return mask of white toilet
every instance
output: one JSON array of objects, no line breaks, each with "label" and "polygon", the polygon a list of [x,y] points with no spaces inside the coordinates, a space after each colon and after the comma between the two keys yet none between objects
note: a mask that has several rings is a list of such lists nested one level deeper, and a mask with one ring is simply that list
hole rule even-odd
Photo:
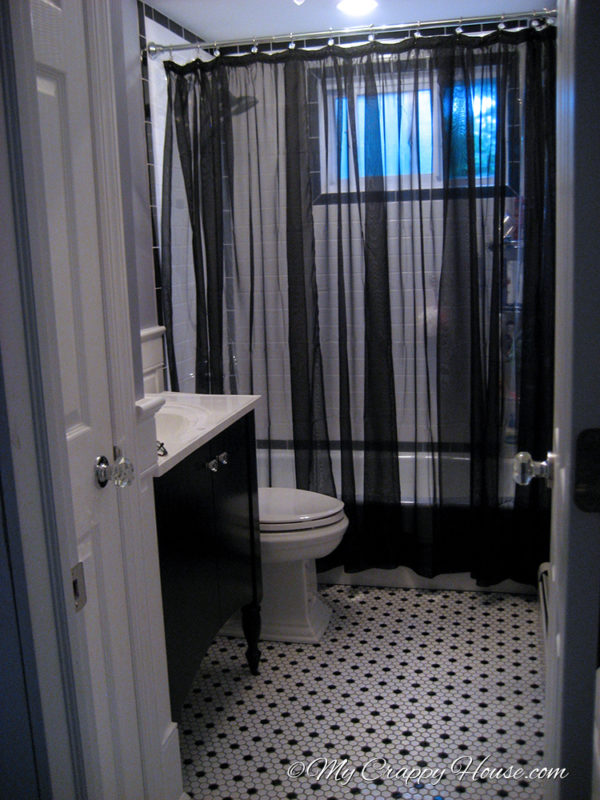
[{"label": "white toilet", "polygon": [[261,639],[294,642],[318,642],[326,628],[332,611],[318,594],[315,560],[331,553],[340,542],[348,526],[343,502],[333,497],[299,489],[275,488],[259,488],[259,509],[263,586],[263,599],[261,605]]},{"label": "white toilet", "polygon": [[[326,629],[332,610],[318,595],[315,559],[330,554],[340,542],[348,526],[343,502],[332,497],[304,490],[283,488],[258,488],[263,590],[260,640],[291,642],[318,642]],[[229,635],[241,635],[240,617],[234,616],[221,631]]]}]

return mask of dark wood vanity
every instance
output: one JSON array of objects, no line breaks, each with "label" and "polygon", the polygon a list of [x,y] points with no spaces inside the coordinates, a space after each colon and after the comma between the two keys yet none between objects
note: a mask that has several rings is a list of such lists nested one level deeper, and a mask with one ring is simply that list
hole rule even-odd
[{"label": "dark wood vanity", "polygon": [[251,673],[257,674],[259,659],[258,640],[260,628],[261,575],[254,414],[252,410],[187,456],[154,482],[170,696],[173,719],[179,722],[183,702],[209,645],[221,627],[234,612],[241,609],[242,623],[248,646],[246,654]]}]

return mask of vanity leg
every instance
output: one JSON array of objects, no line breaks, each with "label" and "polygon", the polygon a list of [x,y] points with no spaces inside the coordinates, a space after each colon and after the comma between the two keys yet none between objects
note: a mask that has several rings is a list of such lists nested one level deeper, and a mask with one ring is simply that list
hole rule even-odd
[{"label": "vanity leg", "polygon": [[251,603],[242,607],[242,629],[248,645],[246,652],[246,656],[250,670],[253,675],[257,675],[259,672],[258,668],[260,656],[260,651],[258,648],[258,643],[261,625],[260,608],[260,604]]}]

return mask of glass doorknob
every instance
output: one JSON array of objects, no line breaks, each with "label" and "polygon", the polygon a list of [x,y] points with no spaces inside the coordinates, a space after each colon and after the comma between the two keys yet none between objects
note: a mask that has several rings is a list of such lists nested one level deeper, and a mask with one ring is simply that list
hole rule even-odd
[{"label": "glass doorknob", "polygon": [[552,485],[554,454],[549,452],[545,461],[535,461],[532,457],[530,453],[523,451],[516,454],[513,461],[513,476],[514,480],[518,485],[527,486],[533,478],[540,478],[544,479],[549,487]]},{"label": "glass doorknob", "polygon": [[123,456],[118,448],[115,448],[115,460],[111,466],[106,456],[100,456],[96,458],[95,467],[95,474],[96,480],[100,488],[104,488],[110,480],[119,488],[125,488],[133,482],[135,472],[133,463],[127,457]]}]

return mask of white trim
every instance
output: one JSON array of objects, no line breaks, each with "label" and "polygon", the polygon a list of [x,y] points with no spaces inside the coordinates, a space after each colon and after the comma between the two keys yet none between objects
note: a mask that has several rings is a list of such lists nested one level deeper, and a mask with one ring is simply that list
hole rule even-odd
[{"label": "white trim", "polygon": [[151,418],[153,418],[156,413],[165,403],[165,398],[160,396],[146,396],[136,402],[136,407],[138,422]]},{"label": "white trim", "polygon": [[152,326],[141,329],[140,334],[141,342],[143,343],[155,339],[162,339],[162,337],[166,331],[166,327],[157,325],[158,326]]},{"label": "white trim", "polygon": [[163,326],[153,326],[141,329],[140,334],[141,343],[143,378],[144,394],[157,393],[163,391],[164,387],[164,370],[165,366],[164,351],[164,334],[167,329]]}]

